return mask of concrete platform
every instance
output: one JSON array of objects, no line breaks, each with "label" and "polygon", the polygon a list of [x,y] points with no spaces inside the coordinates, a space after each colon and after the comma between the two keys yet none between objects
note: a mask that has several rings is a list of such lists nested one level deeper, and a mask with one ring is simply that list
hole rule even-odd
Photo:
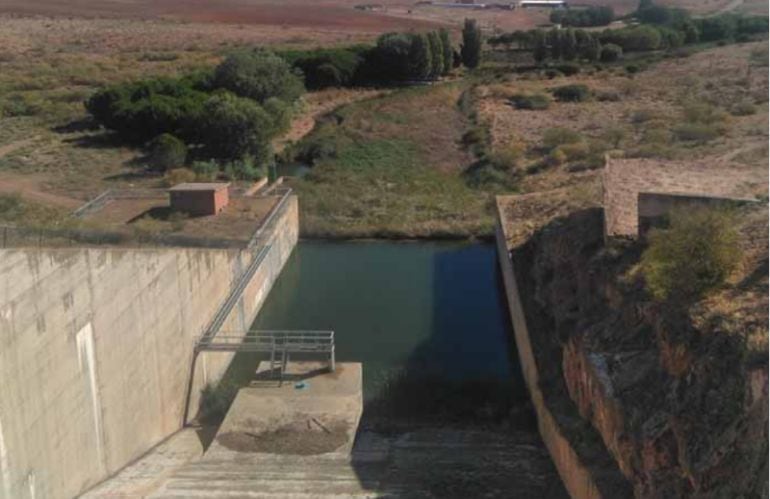
[{"label": "concrete platform", "polygon": [[327,364],[314,362],[290,362],[281,383],[273,377],[267,362],[262,362],[257,371],[257,381],[239,391],[211,445],[204,455],[203,460],[210,458],[221,460],[229,456],[236,458],[240,454],[254,454],[313,455],[332,453],[346,455],[350,453],[363,408],[362,383],[362,367],[360,363],[338,363],[334,373],[328,372]]}]

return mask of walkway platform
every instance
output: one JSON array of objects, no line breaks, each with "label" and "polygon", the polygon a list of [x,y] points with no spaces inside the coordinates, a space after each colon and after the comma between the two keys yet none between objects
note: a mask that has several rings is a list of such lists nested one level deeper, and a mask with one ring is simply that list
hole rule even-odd
[{"label": "walkway platform", "polygon": [[260,363],[257,373],[257,380],[250,386],[239,391],[211,445],[204,455],[203,460],[213,456],[220,460],[226,455],[231,455],[235,458],[242,453],[255,453],[309,455],[330,453],[349,454],[363,409],[362,378],[362,367],[360,363],[338,363],[334,372],[328,372],[328,364],[320,362],[292,362],[288,364],[282,382],[273,377],[268,360]]}]

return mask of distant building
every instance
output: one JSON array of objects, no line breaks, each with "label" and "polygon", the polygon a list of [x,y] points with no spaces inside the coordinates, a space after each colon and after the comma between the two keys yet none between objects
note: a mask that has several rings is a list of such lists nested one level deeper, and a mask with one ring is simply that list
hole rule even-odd
[{"label": "distant building", "polygon": [[168,190],[170,198],[170,206],[172,210],[184,212],[196,216],[200,216],[215,215],[219,213],[226,207],[229,202],[229,183],[183,183],[174,186]]},{"label": "distant building", "polygon": [[567,8],[568,4],[566,0],[520,0],[517,5],[521,8]]}]

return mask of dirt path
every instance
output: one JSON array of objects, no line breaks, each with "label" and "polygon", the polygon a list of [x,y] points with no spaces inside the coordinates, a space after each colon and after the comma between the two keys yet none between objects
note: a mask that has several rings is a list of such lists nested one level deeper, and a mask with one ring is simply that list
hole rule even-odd
[{"label": "dirt path", "polygon": [[285,134],[274,140],[273,145],[276,152],[281,152],[291,143],[295,143],[312,131],[319,117],[343,105],[383,95],[384,91],[378,90],[359,90],[336,89],[317,92],[308,95],[306,107],[304,111],[292,121],[290,128]]},{"label": "dirt path", "polygon": [[10,174],[6,172],[0,172],[0,193],[5,194],[18,194],[23,198],[32,202],[72,209],[76,208],[82,204],[80,200],[66,196],[60,195],[45,191],[42,185],[43,180],[29,175],[24,175]]},{"label": "dirt path", "polygon": [[4,145],[0,146],[0,159],[7,155],[15,151],[33,143],[41,137],[37,136],[34,136],[29,138],[15,141]]},{"label": "dirt path", "polygon": [[742,5],[743,5],[744,1],[745,0],[732,0],[731,2],[716,12],[715,15],[719,15],[724,14],[736,9]]}]

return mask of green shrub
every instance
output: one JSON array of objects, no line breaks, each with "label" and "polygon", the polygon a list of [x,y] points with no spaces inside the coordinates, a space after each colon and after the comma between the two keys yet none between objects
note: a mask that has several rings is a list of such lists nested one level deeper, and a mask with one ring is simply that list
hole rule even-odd
[{"label": "green shrub", "polygon": [[127,139],[145,142],[164,133],[171,133],[190,142],[195,142],[198,137],[197,124],[209,94],[194,88],[192,81],[184,79],[159,78],[143,81],[111,86],[97,92],[85,102],[85,106],[89,113],[102,125],[117,132]]},{"label": "green shrub", "polygon": [[557,69],[549,68],[550,69],[546,69],[544,73],[547,78],[549,79],[553,79],[560,76],[563,76],[563,73]]},{"label": "green shrub", "polygon": [[516,94],[511,97],[510,100],[517,109],[536,110],[542,110],[547,109],[550,105],[550,100],[548,96],[544,94],[537,93],[535,94]]},{"label": "green shrub", "polygon": [[553,94],[556,100],[563,102],[582,102],[588,100],[591,94],[589,89],[586,85],[580,84],[572,84],[574,85],[569,85],[558,87],[553,90]]},{"label": "green shrub", "polygon": [[620,46],[610,43],[609,43],[602,46],[599,57],[602,62],[614,62],[619,60],[622,58],[623,52],[622,48]]},{"label": "green shrub", "polygon": [[506,171],[514,169],[519,163],[524,154],[525,146],[520,143],[512,143],[505,146],[495,148],[488,156],[488,161],[497,169]]},{"label": "green shrub", "polygon": [[197,174],[193,170],[186,168],[175,168],[167,171],[166,175],[164,177],[164,181],[165,185],[170,187],[178,184],[183,183],[195,182],[197,179]]},{"label": "green shrub", "polygon": [[689,122],[707,124],[719,124],[727,121],[728,117],[724,110],[704,102],[688,102],[683,109],[684,119]]},{"label": "green shrub", "polygon": [[265,169],[257,166],[252,159],[247,157],[248,158],[234,160],[225,164],[223,169],[225,176],[231,180],[258,180],[265,177]]},{"label": "green shrub", "polygon": [[187,154],[187,148],[183,141],[168,133],[164,133],[155,138],[151,143],[149,147],[148,162],[152,168],[159,171],[163,171],[184,165]]},{"label": "green shrub", "polygon": [[603,139],[610,144],[613,148],[618,149],[623,141],[627,137],[627,133],[625,129],[618,127],[612,127],[603,131],[602,136]]},{"label": "green shrub", "polygon": [[720,134],[719,130],[714,126],[702,123],[696,123],[688,122],[675,126],[672,131],[676,139],[680,141],[704,143],[712,140],[718,137]]},{"label": "green shrub", "polygon": [[19,94],[15,94],[8,97],[0,106],[0,116],[10,117],[25,116],[32,116],[41,113],[43,109],[41,103],[27,96]]},{"label": "green shrub", "polygon": [[622,100],[622,97],[620,93],[614,90],[606,90],[608,91],[603,91],[595,93],[597,101],[604,102],[618,102]]},{"label": "green shrub", "polygon": [[571,76],[580,73],[581,69],[579,64],[567,62],[567,63],[560,64],[557,68],[564,76]]},{"label": "green shrub", "polygon": [[196,180],[214,180],[218,176],[219,170],[219,166],[216,161],[212,160],[207,161],[196,161],[191,164],[191,169],[196,176]]},{"label": "green shrub", "polygon": [[566,161],[574,161],[586,159],[590,153],[589,145],[583,141],[578,142],[569,143],[558,146],[554,151],[561,151],[564,155]]},{"label": "green shrub", "polygon": [[544,130],[542,143],[544,148],[549,151],[559,146],[566,144],[574,144],[582,141],[581,135],[577,132],[573,130],[564,128],[552,128]]},{"label": "green shrub", "polygon": [[751,102],[747,100],[743,100],[733,105],[730,110],[730,113],[735,116],[744,116],[756,114],[757,110],[756,106]]},{"label": "green shrub", "polygon": [[696,298],[708,291],[722,284],[741,259],[735,217],[727,211],[711,209],[682,209],[673,211],[670,215],[668,228],[652,229],[649,234],[649,245],[642,257],[642,269],[647,288],[656,299],[689,299]]}]

